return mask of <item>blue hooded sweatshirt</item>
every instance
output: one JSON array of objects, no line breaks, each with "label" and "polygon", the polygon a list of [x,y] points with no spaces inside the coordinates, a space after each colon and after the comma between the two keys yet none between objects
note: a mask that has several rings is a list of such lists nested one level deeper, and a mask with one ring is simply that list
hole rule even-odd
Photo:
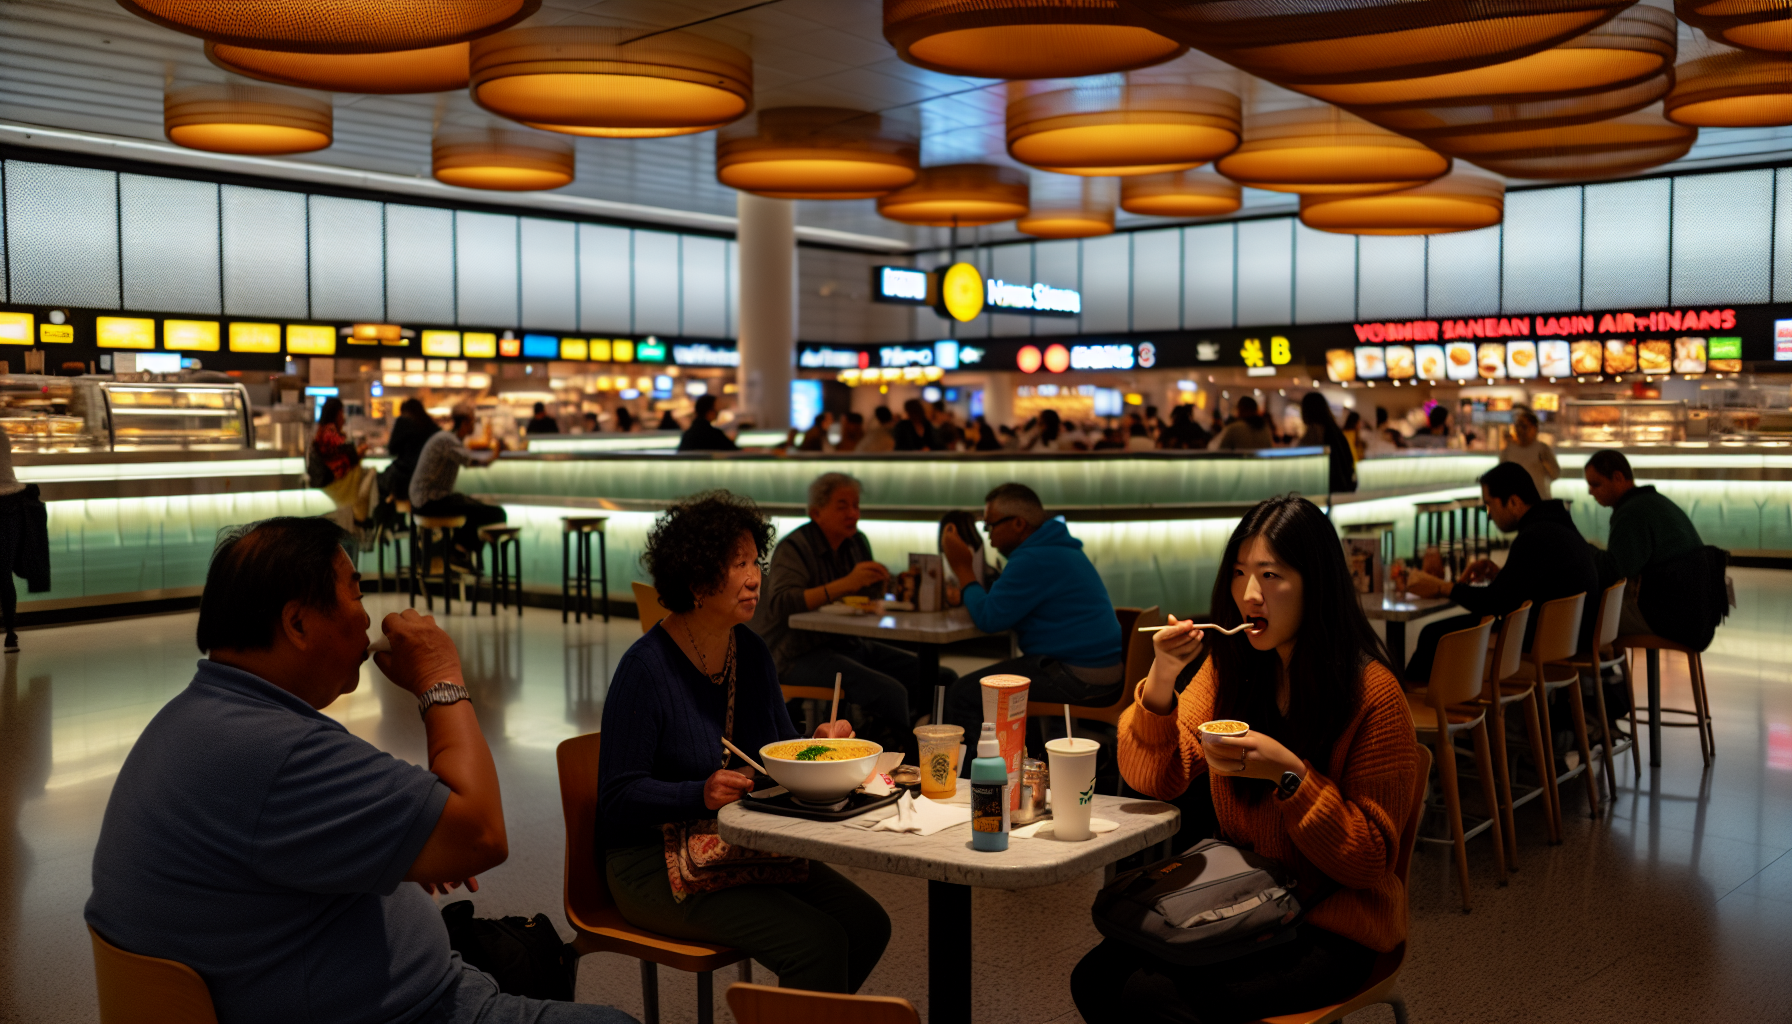
[{"label": "blue hooded sweatshirt", "polygon": [[1015,631],[1024,654],[1052,656],[1072,666],[1091,668],[1121,664],[1122,640],[1119,624],[1102,580],[1083,551],[1083,543],[1071,535],[1062,520],[1052,519],[1040,526],[1011,554],[999,578],[989,590],[976,583],[963,589],[963,602],[977,627],[987,632]]}]

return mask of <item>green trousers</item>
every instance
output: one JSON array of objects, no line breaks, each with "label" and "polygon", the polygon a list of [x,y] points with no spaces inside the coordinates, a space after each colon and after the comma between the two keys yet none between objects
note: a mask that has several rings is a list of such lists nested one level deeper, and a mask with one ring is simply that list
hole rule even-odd
[{"label": "green trousers", "polygon": [[848,994],[857,992],[879,960],[892,934],[888,915],[874,898],[826,864],[812,861],[807,882],[785,885],[743,885],[715,892],[689,895],[680,903],[672,897],[662,845],[609,849],[604,856],[609,889],[624,917],[635,926],[677,938],[720,943],[741,949],[778,975],[781,987]]}]

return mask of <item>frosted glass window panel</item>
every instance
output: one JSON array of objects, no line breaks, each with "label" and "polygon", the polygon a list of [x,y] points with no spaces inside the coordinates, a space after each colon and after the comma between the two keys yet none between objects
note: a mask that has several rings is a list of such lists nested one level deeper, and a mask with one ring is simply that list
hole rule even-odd
[{"label": "frosted glass window panel", "polygon": [[627,229],[581,223],[578,228],[580,307],[579,330],[627,333],[633,331],[632,318],[631,232]]},{"label": "frosted glass window panel", "polygon": [[455,227],[457,323],[470,326],[519,327],[519,304],[518,217],[456,210]]},{"label": "frosted glass window panel", "polygon": [[315,195],[310,197],[310,266],[311,317],[379,322],[385,318],[383,203]]},{"label": "frosted glass window panel", "polygon": [[727,335],[727,243],[724,239],[685,235],[682,245],[682,335],[694,337],[721,338]]},{"label": "frosted glass window panel", "polygon": [[569,221],[521,218],[521,254],[522,326],[555,330],[574,330],[578,328],[576,231],[577,225]]},{"label": "frosted glass window panel", "polygon": [[1495,226],[1478,230],[1434,235],[1429,238],[1426,313],[1432,317],[1465,317],[1498,314],[1501,308],[1501,228]]},{"label": "frosted glass window panel", "polygon": [[1739,172],[1684,176],[1674,179],[1670,301],[1673,305],[1769,302],[1774,222],[1774,170],[1764,169]]},{"label": "frosted glass window panel", "polygon": [[1362,321],[1421,317],[1425,316],[1425,238],[1416,236],[1363,236],[1359,238],[1357,319]]},{"label": "frosted glass window panel", "polygon": [[1294,283],[1295,293],[1294,322],[1302,324],[1347,322],[1355,319],[1356,293],[1356,237],[1314,230],[1296,222],[1294,229]]},{"label": "frosted glass window panel", "polygon": [[1182,237],[1180,229],[1133,232],[1133,262],[1131,330],[1177,330],[1181,321],[1181,290],[1183,273],[1181,262]]},{"label": "frosted glass window panel", "polygon": [[1582,308],[1593,310],[1666,305],[1668,298],[1669,225],[1671,178],[1585,186]]},{"label": "frosted glass window panel", "polygon": [[4,169],[6,229],[11,276],[9,300],[16,303],[118,308],[120,297],[116,174],[110,171],[7,160]]},{"label": "frosted glass window panel", "polygon": [[[1033,282],[1033,245],[1025,243],[996,246],[990,248],[990,276],[1008,283],[1030,287]],[[985,311],[990,323],[990,335],[998,337],[1021,337],[1033,334],[1033,316],[993,313]]]},{"label": "frosted glass window panel", "polygon": [[1778,175],[1775,196],[1773,280],[1773,302],[1792,302],[1792,168],[1782,168],[1774,172]]},{"label": "frosted glass window panel", "polygon": [[1580,186],[1507,192],[1503,220],[1501,306],[1503,312],[1521,314],[1555,314],[1581,308],[1581,236],[1582,191]]},{"label": "frosted glass window panel", "polygon": [[1132,278],[1131,232],[1091,238],[1082,240],[1082,286],[1083,330],[1087,332],[1124,332],[1130,329],[1130,298]]},{"label": "frosted glass window panel", "polygon": [[679,317],[680,311],[679,281],[680,277],[679,235],[654,231],[635,231],[634,236],[634,329],[635,333],[676,335],[680,333]]},{"label": "frosted glass window panel", "polygon": [[726,267],[728,276],[727,285],[726,327],[725,336],[731,338],[738,337],[737,322],[739,306],[739,289],[740,275],[739,250],[737,242],[730,240],[726,242],[727,258]]},{"label": "frosted glass window panel", "polygon": [[307,196],[302,193],[224,185],[220,190],[224,314],[235,316],[268,316],[303,319],[309,316],[308,276]]},{"label": "frosted glass window panel", "polygon": [[119,212],[123,306],[135,310],[215,314],[221,313],[220,275],[219,188],[216,183],[123,173],[119,175]]},{"label": "frosted glass window panel", "polygon": [[1234,315],[1235,225],[1230,223],[1183,228],[1183,327],[1187,329],[1230,328],[1237,322]]},{"label": "frosted glass window panel", "polygon": [[1240,222],[1237,226],[1237,323],[1242,326],[1289,324],[1293,310],[1293,218],[1274,218]]},{"label": "frosted glass window panel", "polygon": [[455,323],[454,232],[452,210],[387,203],[385,214],[386,246],[386,316],[391,322]]},{"label": "frosted glass window panel", "polygon": [[[1047,284],[1053,287],[1084,290],[1084,308],[1087,309],[1088,298],[1081,277],[1082,268],[1078,239],[1041,241],[1034,243],[1034,282]],[[1083,331],[1084,317],[1034,317],[1034,335],[1056,335],[1075,334]]]}]

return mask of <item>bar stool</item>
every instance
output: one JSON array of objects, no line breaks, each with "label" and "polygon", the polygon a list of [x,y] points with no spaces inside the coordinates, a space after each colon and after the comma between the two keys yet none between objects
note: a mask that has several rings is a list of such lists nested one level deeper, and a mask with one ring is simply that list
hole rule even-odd
[{"label": "bar stool", "polygon": [[[1649,672],[1655,692],[1659,692],[1659,651],[1672,651],[1686,656],[1695,708],[1691,710],[1676,708],[1651,708],[1661,715],[1671,714],[1691,717],[1693,721],[1644,720],[1644,724],[1651,725],[1651,766],[1660,766],[1659,726],[1698,728],[1704,764],[1709,765],[1716,754],[1709,699],[1703,671],[1701,653],[1686,646],[1659,636],[1647,634],[1634,634],[1617,637],[1613,642],[1614,649],[1623,651],[1631,660],[1627,669],[1627,678],[1634,678],[1634,653],[1641,649],[1652,663]],[[1634,688],[1629,718],[1632,736],[1637,736]]]},{"label": "bar stool", "polygon": [[492,614],[496,617],[501,593],[504,606],[508,608],[514,595],[519,619],[523,613],[523,598],[521,565],[522,559],[520,541],[521,527],[504,524],[491,524],[480,528],[478,534],[483,546],[487,544],[492,548],[491,599]]},{"label": "bar stool", "polygon": [[[1491,831],[1501,885],[1507,878],[1504,838],[1486,727],[1487,708],[1470,704],[1485,687],[1486,658],[1494,619],[1486,615],[1478,626],[1444,635],[1439,642],[1428,686],[1407,693],[1412,722],[1422,741],[1428,733],[1435,742],[1435,761],[1452,837],[1449,841],[1422,837],[1430,842],[1448,842],[1454,845],[1464,912],[1470,910],[1469,881],[1466,840],[1485,831]],[[1465,831],[1459,789],[1454,736],[1467,731],[1472,739],[1475,760],[1489,817]]]},{"label": "bar stool", "polygon": [[[420,549],[418,555],[413,561],[413,608],[415,590],[420,576],[427,609],[433,613],[433,596],[428,589],[428,578],[435,559],[439,557],[441,564],[441,581],[444,591],[444,615],[452,614],[452,596],[451,583],[457,574],[452,567],[453,531],[465,526],[465,516],[430,516],[414,515],[413,522]],[[475,574],[475,611],[477,599],[477,574]]]},{"label": "bar stool", "polygon": [[1503,824],[1507,860],[1513,871],[1517,869],[1515,810],[1517,805],[1537,798],[1547,790],[1540,784],[1515,801],[1513,791],[1514,782],[1508,760],[1505,714],[1506,705],[1532,699],[1525,708],[1532,758],[1539,764],[1548,763],[1541,740],[1540,727],[1534,705],[1535,687],[1523,679],[1509,696],[1502,683],[1516,675],[1522,667],[1524,634],[1532,613],[1532,602],[1527,600],[1503,618],[1492,648],[1481,693],[1471,704],[1488,711],[1497,796]]},{"label": "bar stool", "polygon": [[590,544],[591,535],[596,534],[598,541],[598,569],[603,621],[607,623],[610,617],[607,563],[606,516],[562,516],[562,620],[566,623],[569,607],[578,623],[585,617],[596,617],[592,611],[593,569]]},{"label": "bar stool", "polygon": [[[1495,647],[1495,663],[1490,670],[1497,674],[1500,705],[1522,704],[1531,758],[1537,771],[1538,785],[1522,793],[1515,793],[1509,797],[1513,809],[1538,798],[1544,802],[1549,842],[1559,844],[1558,816],[1555,810],[1553,791],[1544,780],[1548,766],[1553,765],[1552,748],[1544,743],[1540,691],[1523,659],[1523,634],[1534,611],[1529,600],[1507,616],[1507,622]],[[1496,720],[1495,735],[1504,737],[1504,713]],[[1524,622],[1513,622],[1522,611]],[[1508,652],[1507,643],[1514,644],[1515,652]],[[1508,773],[1514,780],[1509,786],[1515,784],[1515,773]]]},{"label": "bar stool", "polygon": [[412,542],[411,507],[409,501],[391,498],[399,521],[397,526],[389,528],[383,527],[377,532],[375,542],[378,569],[377,582],[378,592],[384,593],[386,548],[390,545],[393,556],[393,582],[396,590],[400,580],[408,576],[406,565],[411,559],[407,557]]},{"label": "bar stool", "polygon": [[1606,669],[1617,668],[1628,672],[1625,656],[1611,647],[1617,637],[1627,579],[1620,579],[1602,593],[1593,645],[1591,651],[1566,661],[1583,675],[1591,675],[1603,736],[1602,759],[1612,801],[1617,799],[1614,758],[1628,749],[1632,753],[1634,778],[1640,779],[1640,754],[1637,749],[1634,725],[1621,745],[1615,740],[1616,732],[1610,719],[1604,697],[1603,674]]},{"label": "bar stool", "polygon": [[[1539,773],[1548,780],[1556,835],[1561,836],[1561,805],[1560,784],[1583,773],[1592,817],[1599,817],[1599,788],[1593,777],[1590,745],[1579,687],[1579,672],[1566,662],[1577,653],[1582,618],[1587,595],[1582,593],[1547,602],[1543,605],[1529,655],[1529,672],[1539,688],[1539,706],[1542,729],[1550,749],[1549,769]],[[1580,765],[1557,774],[1554,770],[1554,735],[1549,708],[1549,695],[1570,685],[1576,688],[1569,703],[1581,761]]]}]

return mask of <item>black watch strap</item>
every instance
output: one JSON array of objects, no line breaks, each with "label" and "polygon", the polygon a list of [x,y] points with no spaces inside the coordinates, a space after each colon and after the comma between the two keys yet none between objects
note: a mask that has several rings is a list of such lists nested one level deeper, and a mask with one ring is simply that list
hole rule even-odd
[{"label": "black watch strap", "polygon": [[1299,789],[1304,777],[1292,771],[1288,771],[1283,773],[1277,787],[1277,798],[1285,800],[1289,798]]}]

